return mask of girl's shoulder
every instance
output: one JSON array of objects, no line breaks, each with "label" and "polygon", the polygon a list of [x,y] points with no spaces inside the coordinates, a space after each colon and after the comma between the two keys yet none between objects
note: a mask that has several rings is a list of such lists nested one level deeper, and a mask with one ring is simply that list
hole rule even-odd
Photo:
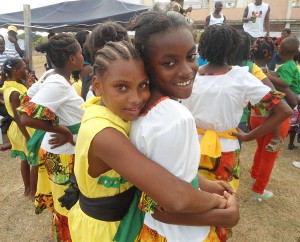
[{"label": "girl's shoulder", "polygon": [[182,104],[179,101],[168,98],[165,98],[162,100],[145,113],[142,116],[147,120],[151,120],[151,122],[156,119],[157,122],[161,122],[170,124],[174,121],[179,121],[177,120],[182,119],[193,118],[189,110]]}]

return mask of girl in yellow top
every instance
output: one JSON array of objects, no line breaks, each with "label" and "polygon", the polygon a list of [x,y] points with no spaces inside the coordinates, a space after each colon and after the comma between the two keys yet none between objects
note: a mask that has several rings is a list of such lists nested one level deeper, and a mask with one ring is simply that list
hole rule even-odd
[{"label": "girl in yellow top", "polygon": [[11,157],[14,158],[18,156],[21,158],[21,171],[23,182],[25,187],[24,196],[34,196],[36,191],[37,177],[37,166],[33,166],[30,172],[30,168],[31,162],[28,158],[27,142],[35,130],[28,128],[21,124],[20,119],[15,110],[20,106],[20,101],[19,97],[28,90],[22,83],[26,80],[28,76],[28,72],[25,64],[22,59],[18,59],[12,58],[5,61],[3,65],[3,72],[7,79],[4,84],[3,89],[5,106],[10,116],[14,118],[8,130],[7,134],[11,144],[12,144]]}]

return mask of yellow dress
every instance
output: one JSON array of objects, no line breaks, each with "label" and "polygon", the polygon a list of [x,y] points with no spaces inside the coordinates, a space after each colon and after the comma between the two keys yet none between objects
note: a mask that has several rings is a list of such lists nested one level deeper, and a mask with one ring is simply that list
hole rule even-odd
[{"label": "yellow dress", "polygon": [[76,82],[72,76],[70,79],[70,80],[72,84],[72,85],[76,91],[79,97],[80,96],[81,96],[82,85],[82,81],[80,79],[77,81]]},{"label": "yellow dress", "polygon": [[[123,120],[119,117],[115,115],[107,108],[99,105],[100,101],[100,97],[94,97],[85,104],[86,110],[83,117],[76,144],[75,155],[75,164],[74,171],[80,191],[83,195],[89,198],[97,198],[113,196],[126,191],[133,186],[113,170],[111,170],[101,175],[100,177],[94,178],[88,175],[88,152],[90,144],[95,135],[105,128],[110,127],[114,128],[121,132],[126,136],[128,136],[130,128],[130,123]],[[71,233],[72,241],[77,242],[86,241],[90,242],[97,241],[112,241],[120,223],[119,221],[113,222],[109,222],[95,219],[85,214],[81,209],[78,201],[70,211],[68,216],[69,228]]]},{"label": "yellow dress", "polygon": [[[16,122],[14,121],[13,120],[7,132],[8,137],[12,146],[11,153],[11,157],[14,158],[18,156],[23,160],[27,160],[28,151],[27,148],[27,142],[24,136],[20,130]],[[16,92],[20,93],[20,96],[27,91],[27,88],[23,85],[15,81],[6,81],[4,84],[3,89],[2,87],[4,96],[5,106],[9,115],[14,119],[14,115],[12,105],[10,101],[10,97],[12,93],[16,91]],[[26,127],[27,131],[30,136],[34,133],[34,129]]]}]

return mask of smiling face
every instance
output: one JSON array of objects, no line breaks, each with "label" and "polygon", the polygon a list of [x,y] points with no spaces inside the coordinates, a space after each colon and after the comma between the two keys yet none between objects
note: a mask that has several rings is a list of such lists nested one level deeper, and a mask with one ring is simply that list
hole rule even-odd
[{"label": "smiling face", "polygon": [[148,76],[146,74],[142,60],[125,60],[119,59],[110,63],[109,67],[102,77],[95,76],[93,79],[93,89],[97,97],[98,96],[102,95],[102,104],[111,110],[115,114],[125,120],[130,121],[137,119],[142,109],[150,97]]},{"label": "smiling face", "polygon": [[169,96],[175,99],[186,99],[191,95],[193,83],[198,69],[198,64],[196,58],[196,49],[193,37],[191,31],[185,27],[177,29],[169,29],[169,31],[152,35],[149,41],[149,47],[147,50],[149,60],[148,61],[149,65],[147,69],[151,79],[151,83],[154,87],[154,91],[158,92],[162,96]]}]

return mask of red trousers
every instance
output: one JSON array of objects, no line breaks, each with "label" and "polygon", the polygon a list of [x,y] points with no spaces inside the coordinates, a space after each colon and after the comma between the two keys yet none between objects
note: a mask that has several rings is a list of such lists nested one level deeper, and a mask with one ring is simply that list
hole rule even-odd
[{"label": "red trousers", "polygon": [[[257,139],[256,138],[257,147],[254,158],[253,165],[250,172],[252,178],[256,179],[253,185],[252,190],[258,194],[262,194],[268,183],[274,164],[276,158],[278,154],[279,150],[276,152],[270,152],[266,151],[266,147],[268,143],[269,143],[273,136],[273,132],[271,132]],[[283,140],[284,140],[288,133],[290,125],[290,119],[287,119],[281,123],[280,128],[280,134]],[[267,119],[264,117],[250,117],[250,124],[252,129],[254,129],[262,124]]]}]

